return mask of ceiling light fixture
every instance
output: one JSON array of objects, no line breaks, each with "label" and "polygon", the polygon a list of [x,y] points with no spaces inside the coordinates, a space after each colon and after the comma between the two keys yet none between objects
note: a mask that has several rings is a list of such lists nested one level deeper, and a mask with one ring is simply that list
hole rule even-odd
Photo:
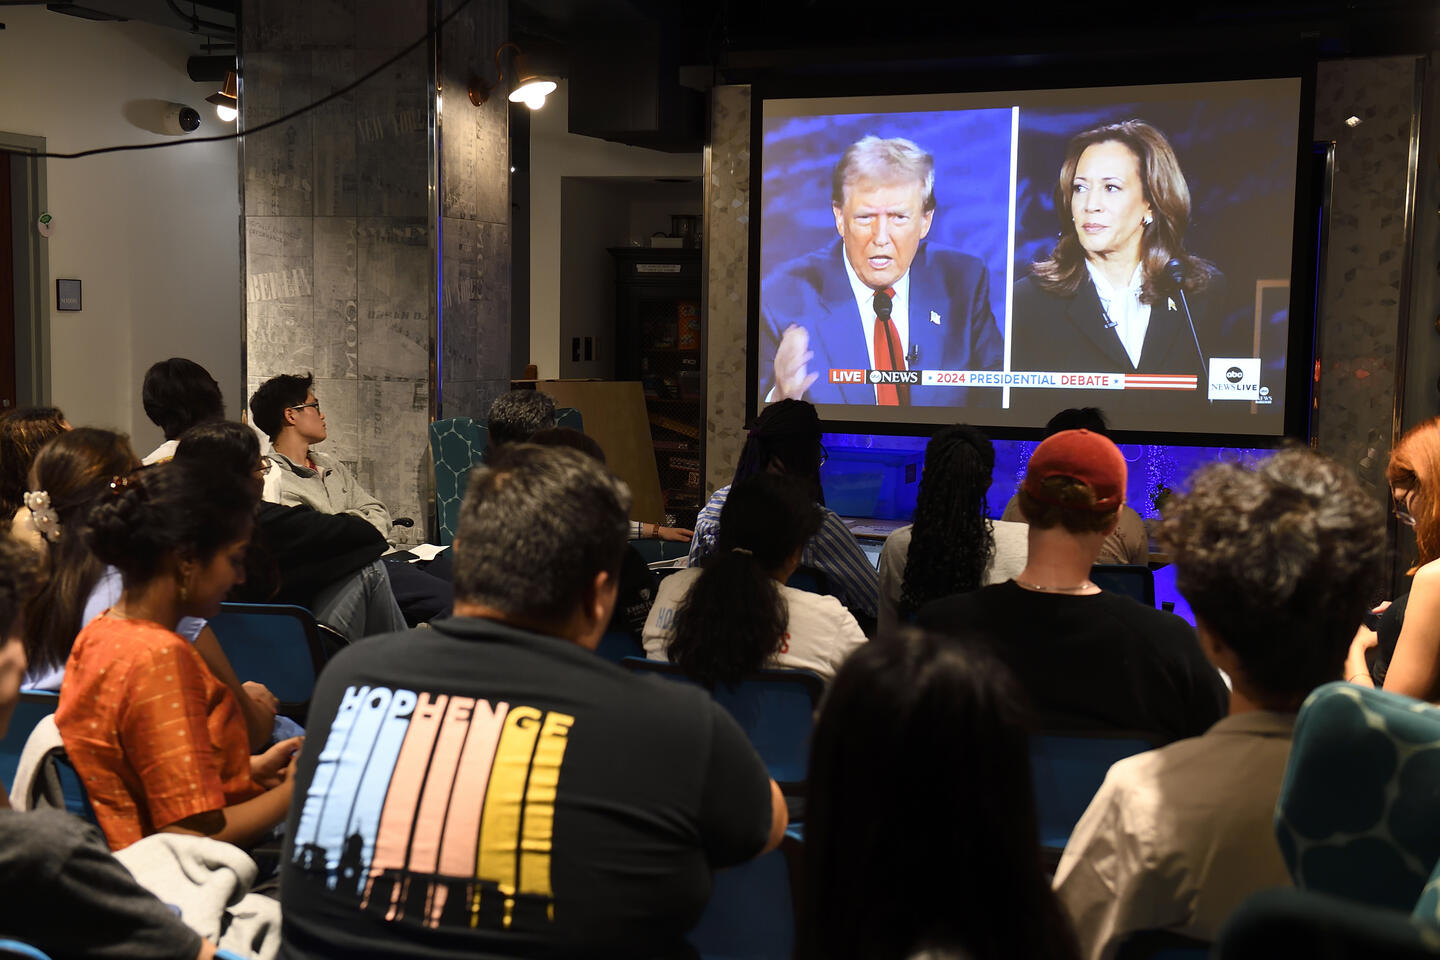
[{"label": "ceiling light fixture", "polygon": [[533,111],[543,107],[547,96],[557,88],[557,82],[553,77],[536,73],[530,69],[527,58],[519,46],[512,41],[506,41],[496,48],[494,57],[497,69],[497,79],[494,84],[488,83],[477,74],[472,74],[469,84],[469,98],[474,105],[481,106],[487,102],[490,93],[504,82],[505,77],[500,57],[502,52],[508,47],[513,49],[512,68],[514,84],[507,98],[512,102],[522,102]]},{"label": "ceiling light fixture", "polygon": [[218,118],[223,122],[233,122],[238,114],[238,86],[236,72],[232,70],[227,73],[224,84],[221,90],[206,98],[206,101],[215,105]]}]

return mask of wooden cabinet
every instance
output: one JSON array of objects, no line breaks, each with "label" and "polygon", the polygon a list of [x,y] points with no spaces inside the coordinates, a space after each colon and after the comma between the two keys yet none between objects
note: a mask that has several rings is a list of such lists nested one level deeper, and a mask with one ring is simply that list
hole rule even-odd
[{"label": "wooden cabinet", "polygon": [[615,359],[617,380],[637,380],[642,384],[667,520],[672,525],[691,527],[703,502],[702,440],[703,436],[704,371],[701,362],[702,320],[699,249],[611,248],[616,265],[617,317]]}]

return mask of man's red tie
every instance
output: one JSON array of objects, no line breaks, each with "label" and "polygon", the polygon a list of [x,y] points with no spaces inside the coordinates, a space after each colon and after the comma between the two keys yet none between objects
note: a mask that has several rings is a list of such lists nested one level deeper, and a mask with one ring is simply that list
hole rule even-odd
[{"label": "man's red tie", "polygon": [[[880,291],[876,291],[873,302],[876,312],[876,318],[872,339],[875,370],[905,370],[904,350],[891,315],[895,293],[892,286]],[[909,405],[909,385],[877,384],[877,404],[892,406]]]}]

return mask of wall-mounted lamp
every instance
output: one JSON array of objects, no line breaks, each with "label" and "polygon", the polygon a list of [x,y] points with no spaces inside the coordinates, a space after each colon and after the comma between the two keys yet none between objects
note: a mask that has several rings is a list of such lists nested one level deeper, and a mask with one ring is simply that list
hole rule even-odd
[{"label": "wall-mounted lamp", "polygon": [[557,81],[552,77],[535,73],[529,67],[527,58],[519,46],[512,41],[506,41],[497,48],[494,56],[497,69],[497,79],[494,84],[488,83],[477,74],[471,76],[469,84],[469,98],[474,105],[481,106],[487,101],[490,93],[503,82],[505,77],[500,58],[501,53],[508,47],[513,49],[512,66],[514,84],[507,98],[512,102],[524,102],[532,111],[544,106],[546,97],[557,88]]},{"label": "wall-mounted lamp", "polygon": [[206,98],[206,101],[215,105],[218,118],[223,122],[233,122],[238,114],[238,100],[237,77],[235,71],[231,70],[227,74],[222,89]]}]

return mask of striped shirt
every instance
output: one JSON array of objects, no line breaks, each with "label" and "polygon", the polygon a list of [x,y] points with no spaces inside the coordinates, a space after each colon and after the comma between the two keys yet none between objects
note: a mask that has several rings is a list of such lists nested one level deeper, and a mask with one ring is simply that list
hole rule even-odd
[{"label": "striped shirt", "polygon": [[[860,547],[854,536],[836,513],[822,506],[823,520],[821,528],[806,544],[802,552],[801,564],[822,571],[829,580],[832,594],[853,611],[872,617],[877,615],[879,586],[877,571]],[[697,518],[689,554],[690,565],[696,565],[715,552],[721,512],[730,488],[728,484],[715,492]]]}]

